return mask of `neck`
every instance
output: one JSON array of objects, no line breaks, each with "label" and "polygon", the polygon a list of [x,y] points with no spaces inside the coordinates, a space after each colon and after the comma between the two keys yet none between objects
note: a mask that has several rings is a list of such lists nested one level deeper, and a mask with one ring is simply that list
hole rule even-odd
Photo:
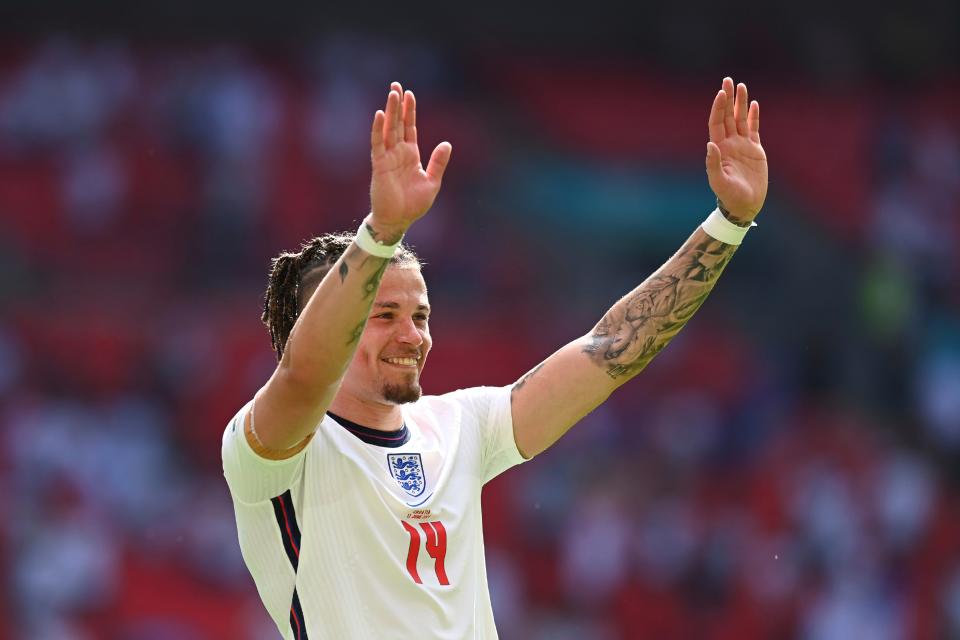
[{"label": "neck", "polygon": [[394,431],[401,428],[403,424],[401,409],[399,405],[365,401],[340,391],[334,399],[328,409],[332,413],[363,426],[383,431]]}]

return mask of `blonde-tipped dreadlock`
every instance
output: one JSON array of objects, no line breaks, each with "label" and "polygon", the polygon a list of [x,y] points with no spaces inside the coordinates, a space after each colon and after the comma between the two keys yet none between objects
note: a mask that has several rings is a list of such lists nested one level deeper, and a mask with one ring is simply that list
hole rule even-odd
[{"label": "blonde-tipped dreadlock", "polygon": [[[303,243],[298,253],[285,252],[272,260],[268,286],[265,294],[264,309],[261,318],[270,333],[272,346],[279,361],[282,357],[287,340],[299,314],[315,287],[351,244],[355,235],[347,233],[323,234]],[[410,263],[420,264],[419,259],[408,246],[401,244],[391,260],[391,264]],[[306,279],[308,285],[300,291]]]}]

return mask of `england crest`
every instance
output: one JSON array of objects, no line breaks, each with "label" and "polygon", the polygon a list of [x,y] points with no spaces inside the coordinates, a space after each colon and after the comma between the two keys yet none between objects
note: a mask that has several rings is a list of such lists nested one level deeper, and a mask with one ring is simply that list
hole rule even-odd
[{"label": "england crest", "polygon": [[412,497],[419,497],[425,490],[425,481],[421,456],[418,452],[410,454],[388,454],[388,467],[391,474],[403,490]]}]

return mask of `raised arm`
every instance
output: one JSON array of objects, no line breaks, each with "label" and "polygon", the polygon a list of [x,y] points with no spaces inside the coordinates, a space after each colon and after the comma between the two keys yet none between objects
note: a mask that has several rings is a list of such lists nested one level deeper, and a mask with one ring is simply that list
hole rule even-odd
[{"label": "raised arm", "polygon": [[[617,302],[588,334],[566,345],[518,381],[511,390],[515,440],[522,454],[528,458],[544,450],[624,383],[639,373],[670,342],[705,300],[738,246],[718,241],[699,227],[673,256],[649,278]],[[759,137],[759,104],[748,102],[746,86],[725,78],[709,112],[706,166],[708,181],[726,218],[739,226],[751,226],[765,199],[767,188],[767,161]]]},{"label": "raised arm", "polygon": [[[251,436],[249,415],[246,424],[247,439],[261,455],[277,458],[292,456],[304,445],[333,399],[356,349],[389,259],[374,256],[360,248],[355,240],[327,273],[303,308],[287,339],[282,358],[270,379],[255,397],[256,438]],[[443,174],[451,154],[451,145],[445,142],[436,147],[425,171],[422,166],[417,141],[415,97],[411,91],[404,92],[399,83],[392,83],[385,110],[375,112],[371,133],[371,212],[362,223],[376,241],[389,245],[398,242],[409,227],[430,208],[439,190]]]}]

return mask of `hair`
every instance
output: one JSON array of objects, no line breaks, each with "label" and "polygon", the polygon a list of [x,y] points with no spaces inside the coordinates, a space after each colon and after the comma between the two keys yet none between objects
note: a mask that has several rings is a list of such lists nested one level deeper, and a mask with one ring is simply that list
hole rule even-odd
[{"label": "hair", "polygon": [[[282,357],[289,335],[300,313],[317,286],[353,241],[355,234],[340,232],[320,236],[304,242],[299,253],[285,252],[272,259],[268,285],[265,293],[262,319],[270,334],[272,346],[279,361]],[[421,266],[420,260],[411,248],[401,243],[390,261],[391,265],[412,265]]]}]

